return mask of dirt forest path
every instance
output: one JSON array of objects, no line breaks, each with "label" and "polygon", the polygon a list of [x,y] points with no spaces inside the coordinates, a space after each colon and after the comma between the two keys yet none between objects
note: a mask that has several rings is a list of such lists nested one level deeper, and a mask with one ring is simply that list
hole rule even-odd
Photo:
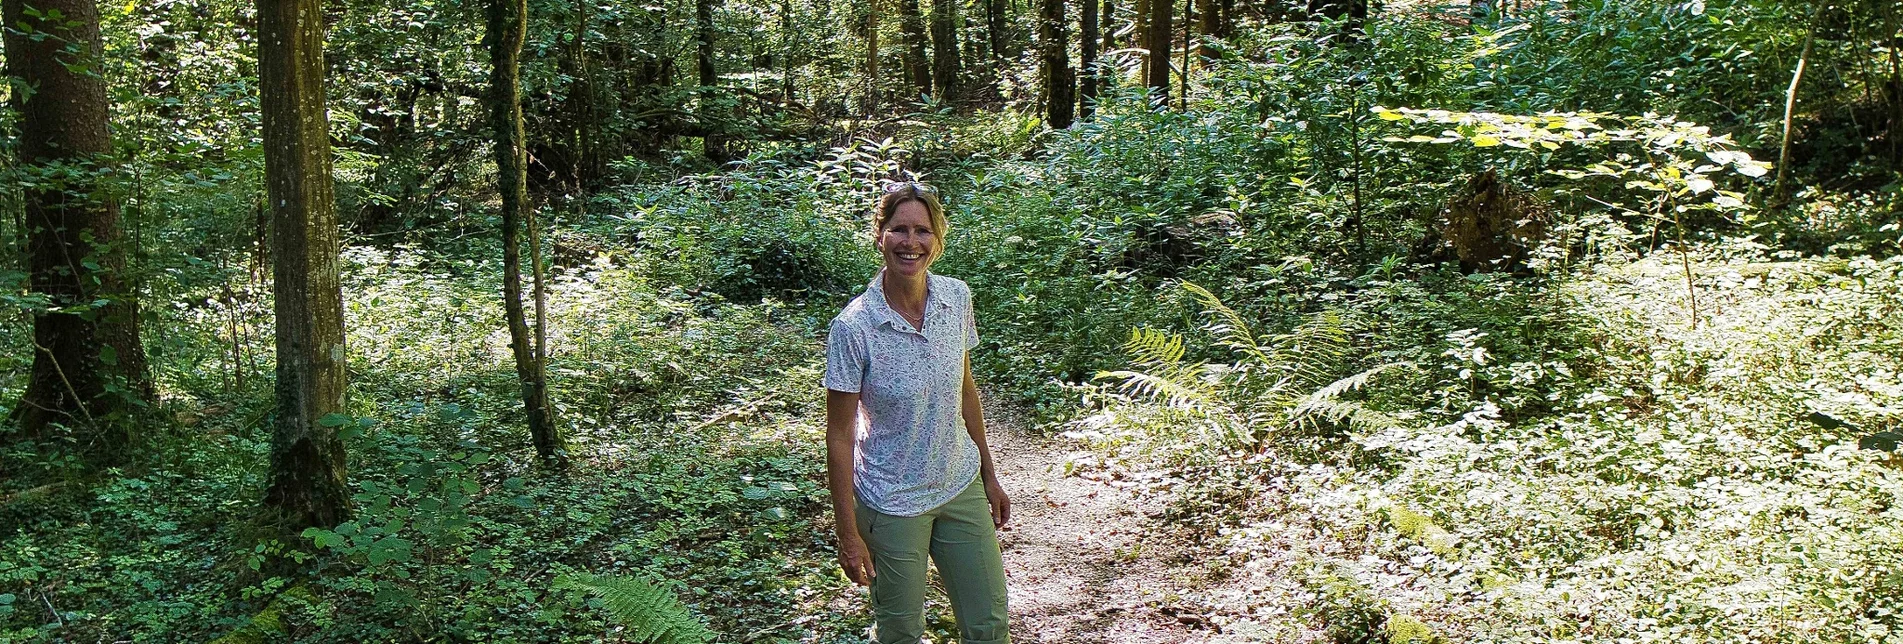
[{"label": "dirt forest path", "polygon": [[1010,528],[1000,534],[1010,594],[1013,641],[1022,644],[1096,643],[1170,644],[1203,641],[1212,633],[1197,630],[1198,617],[1173,613],[1169,593],[1181,571],[1169,565],[1183,558],[1172,553],[1174,539],[1157,539],[1155,519],[1162,509],[1160,501],[1141,499],[1128,490],[1105,482],[1064,475],[1065,456],[1077,448],[1062,438],[1048,438],[1028,433],[1026,423],[1010,409],[987,409],[987,434],[1002,483],[1014,501]]}]

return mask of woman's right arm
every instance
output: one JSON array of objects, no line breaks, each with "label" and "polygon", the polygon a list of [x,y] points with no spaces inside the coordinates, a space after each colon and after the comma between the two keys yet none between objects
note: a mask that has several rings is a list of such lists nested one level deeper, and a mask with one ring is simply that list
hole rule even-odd
[{"label": "woman's right arm", "polygon": [[836,522],[836,531],[840,563],[849,579],[860,585],[869,585],[875,573],[869,552],[857,529],[855,510],[856,498],[853,479],[853,464],[858,411],[860,394],[828,389],[826,401],[826,437],[828,480]]}]

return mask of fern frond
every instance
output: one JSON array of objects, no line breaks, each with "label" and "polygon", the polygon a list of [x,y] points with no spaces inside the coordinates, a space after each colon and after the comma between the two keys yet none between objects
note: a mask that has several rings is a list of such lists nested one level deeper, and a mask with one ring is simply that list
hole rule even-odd
[{"label": "fern frond", "polygon": [[1213,319],[1205,328],[1216,336],[1218,343],[1235,351],[1258,358],[1266,358],[1262,347],[1251,330],[1247,321],[1237,312],[1225,304],[1214,294],[1205,288],[1191,282],[1183,281],[1179,285],[1205,307],[1206,311]]},{"label": "fern frond", "polygon": [[1174,368],[1180,364],[1185,351],[1183,336],[1156,329],[1138,328],[1132,330],[1130,339],[1121,346],[1131,357],[1134,364],[1145,369]]},{"label": "fern frond", "polygon": [[632,641],[643,644],[705,644],[714,640],[714,635],[671,591],[636,577],[582,573],[567,573],[556,578],[553,588],[579,590],[599,596],[603,610],[628,631],[624,635]]},{"label": "fern frond", "polygon": [[1314,391],[1292,407],[1289,412],[1290,424],[1295,425],[1314,422],[1318,419],[1330,422],[1347,422],[1351,428],[1362,432],[1398,427],[1401,423],[1400,419],[1370,408],[1358,402],[1341,400],[1339,396],[1363,389],[1374,377],[1389,370],[1413,367],[1406,363],[1387,363],[1337,380]]},{"label": "fern frond", "polygon": [[1353,375],[1339,379],[1309,394],[1297,408],[1298,412],[1301,406],[1306,406],[1313,401],[1338,398],[1345,393],[1362,390],[1376,376],[1390,370],[1402,368],[1412,368],[1412,364],[1404,363],[1387,363],[1369,369]]},{"label": "fern frond", "polygon": [[1403,427],[1402,420],[1384,412],[1372,409],[1357,401],[1333,400],[1321,400],[1305,408],[1298,414],[1291,414],[1291,425],[1311,424],[1319,421],[1334,422],[1346,422],[1352,430],[1364,433]]},{"label": "fern frond", "polygon": [[1213,412],[1220,406],[1213,392],[1196,382],[1185,382],[1184,378],[1133,371],[1116,371],[1100,373],[1097,379],[1115,379],[1121,381],[1118,386],[1125,394],[1159,400],[1172,407],[1203,412]]},{"label": "fern frond", "polygon": [[1313,316],[1289,333],[1276,336],[1269,343],[1268,362],[1277,366],[1285,373],[1292,375],[1305,386],[1317,386],[1332,381],[1331,375],[1338,372],[1342,363],[1350,353],[1349,338],[1345,324],[1339,314],[1333,311],[1324,311]]}]

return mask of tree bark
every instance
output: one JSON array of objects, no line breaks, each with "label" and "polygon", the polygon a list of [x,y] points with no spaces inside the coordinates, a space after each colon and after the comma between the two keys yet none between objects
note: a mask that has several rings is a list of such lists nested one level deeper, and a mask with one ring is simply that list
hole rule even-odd
[{"label": "tree bark", "polygon": [[1079,93],[1080,115],[1082,119],[1089,120],[1093,114],[1099,85],[1098,52],[1099,20],[1097,0],[1081,0],[1080,31],[1080,64],[1082,75]]},{"label": "tree bark", "polygon": [[865,70],[867,84],[866,105],[866,115],[870,117],[878,113],[880,104],[880,89],[878,55],[879,45],[879,0],[867,0],[868,6],[866,35],[867,43]]},{"label": "tree bark", "polygon": [[[716,36],[713,15],[716,0],[695,0],[697,54],[696,61],[700,102],[700,118],[704,126],[716,130],[715,123],[726,120],[725,116],[709,105],[719,84],[719,77],[715,63],[715,52]],[[733,159],[728,138],[721,134],[711,133],[703,138],[703,151],[705,156],[716,163],[722,164]]]},{"label": "tree bark", "polygon": [[276,416],[271,457],[271,481],[264,504],[287,531],[338,525],[349,515],[349,496],[345,484],[345,452],[333,419],[345,409],[346,359],[338,260],[339,248],[325,92],[324,23],[321,0],[258,0],[259,41],[258,56],[267,201],[273,222],[274,308],[276,323]]},{"label": "tree bark", "polygon": [[933,50],[932,64],[933,82],[936,94],[942,100],[953,100],[959,88],[959,76],[962,71],[958,38],[959,15],[958,10],[958,0],[932,0],[931,31]]},{"label": "tree bark", "polygon": [[1172,51],[1172,40],[1173,0],[1148,0],[1149,7],[1146,46],[1149,50],[1146,80],[1152,91],[1151,101],[1167,109],[1170,95],[1170,55]]},{"label": "tree bark", "polygon": [[1063,0],[1042,0],[1042,9],[1039,23],[1044,75],[1046,84],[1046,121],[1052,129],[1067,129],[1075,119],[1074,72],[1069,64],[1065,23],[1065,6]]},{"label": "tree bark", "polygon": [[[55,423],[69,428],[84,458],[101,465],[120,462],[127,456],[133,422],[126,416],[152,395],[140,334],[138,307],[126,271],[126,254],[118,204],[105,198],[104,176],[113,169],[106,85],[99,74],[101,49],[98,9],[93,0],[8,0],[0,5],[4,18],[8,72],[33,91],[11,93],[20,128],[19,162],[37,180],[23,192],[30,290],[47,298],[48,307],[33,311],[34,357],[26,390],[16,411],[23,436],[39,437]],[[40,10],[38,15],[26,15],[29,7]]]},{"label": "tree bark", "polygon": [[[1203,36],[1218,37],[1222,32],[1223,17],[1219,3],[1215,0],[1194,0],[1199,21],[1198,30]],[[1198,56],[1205,64],[1216,59],[1216,51],[1205,43],[1199,43],[1196,48]]]},{"label": "tree bark", "polygon": [[520,96],[519,57],[526,34],[527,0],[490,0],[486,36],[491,54],[490,115],[495,138],[494,155],[497,162],[502,224],[505,315],[532,442],[544,465],[556,470],[566,466],[566,451],[548,404],[546,375],[524,314],[520,238],[528,203],[526,186],[527,154]]},{"label": "tree bark", "polygon": [[932,93],[931,68],[927,56],[928,43],[924,18],[920,11],[919,0],[899,0],[901,19],[900,25],[904,44],[903,59],[907,80],[911,87],[913,96]]},{"label": "tree bark", "polygon": [[1151,36],[1150,32],[1151,0],[1135,0],[1131,44],[1144,48],[1144,52],[1140,57],[1138,69],[1139,83],[1146,86],[1150,85],[1150,74],[1151,68],[1149,50]]},{"label": "tree bark", "polygon": [[1183,40],[1184,46],[1178,69],[1179,88],[1182,108],[1187,111],[1188,87],[1191,68],[1191,54],[1195,41],[1193,28],[1199,18],[1196,12],[1195,0],[1183,0],[1185,11],[1183,18]]},{"label": "tree bark", "polygon": [[1005,0],[983,0],[986,13],[986,29],[992,64],[988,80],[993,95],[1000,95],[1003,72],[1012,56],[1008,54],[1010,47],[1010,39],[1007,31],[1008,17],[1008,6]]}]

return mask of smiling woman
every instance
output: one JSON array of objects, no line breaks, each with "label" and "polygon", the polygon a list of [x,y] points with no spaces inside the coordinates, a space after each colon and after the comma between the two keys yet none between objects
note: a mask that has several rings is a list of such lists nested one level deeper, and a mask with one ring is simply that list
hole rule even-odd
[{"label": "smiling woman", "polygon": [[873,234],[884,263],[880,272],[831,324],[825,380],[827,391],[827,460],[842,568],[855,583],[870,586],[879,644],[916,643],[922,637],[927,555],[936,564],[956,616],[962,643],[976,644],[1008,643],[1005,581],[996,531],[1008,522],[1010,502],[998,481],[985,436],[980,403],[967,354],[978,343],[969,287],[961,280],[930,274],[929,267],[941,255],[948,224],[934,189],[912,181],[889,185],[873,214]]}]

